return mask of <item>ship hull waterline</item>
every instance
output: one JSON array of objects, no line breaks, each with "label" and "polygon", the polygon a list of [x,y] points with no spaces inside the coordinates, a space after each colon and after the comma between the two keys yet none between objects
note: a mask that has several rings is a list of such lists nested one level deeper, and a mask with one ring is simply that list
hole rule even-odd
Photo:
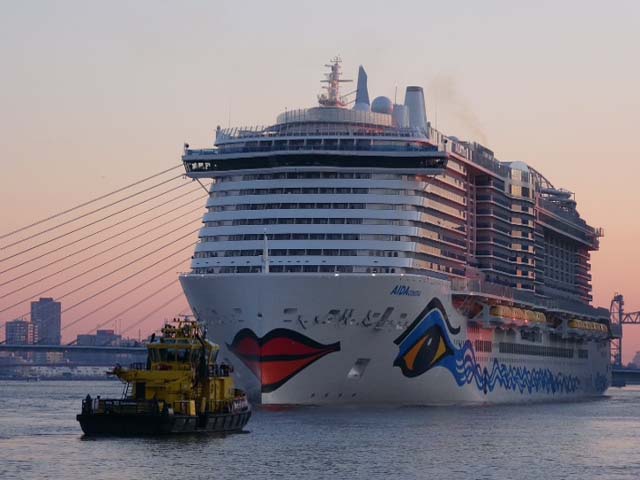
[{"label": "ship hull waterline", "polygon": [[[592,339],[580,342],[587,358],[563,358],[479,351],[474,347],[478,340],[488,339],[497,345],[494,335],[517,345],[528,343],[520,339],[518,328],[491,329],[474,327],[453,307],[450,281],[421,275],[256,274],[234,275],[207,275],[185,274],[180,279],[188,301],[197,317],[206,323],[209,337],[221,344],[221,358],[233,365],[236,382],[247,390],[252,400],[265,404],[294,404],[385,403],[409,405],[438,405],[573,400],[603,394],[610,384],[609,343],[606,339]],[[548,332],[543,332],[543,346],[554,347]]]}]

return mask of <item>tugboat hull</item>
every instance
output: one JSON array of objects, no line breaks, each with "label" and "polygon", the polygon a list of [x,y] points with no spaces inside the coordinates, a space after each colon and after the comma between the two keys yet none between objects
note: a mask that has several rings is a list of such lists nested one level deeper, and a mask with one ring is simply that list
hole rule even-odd
[{"label": "tugboat hull", "polygon": [[155,414],[140,415],[89,413],[80,414],[76,417],[83,431],[86,436],[133,436],[203,433],[212,434],[240,433],[250,418],[251,410],[241,412],[213,414],[198,416]]}]

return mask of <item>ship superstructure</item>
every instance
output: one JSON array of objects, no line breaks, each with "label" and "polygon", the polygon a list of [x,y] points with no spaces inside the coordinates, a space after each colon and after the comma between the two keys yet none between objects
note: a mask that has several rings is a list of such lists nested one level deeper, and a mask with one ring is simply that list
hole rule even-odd
[{"label": "ship superstructure", "polygon": [[[521,162],[499,162],[487,147],[441,134],[428,121],[422,87],[407,86],[403,105],[381,96],[369,101],[366,72],[360,66],[355,101],[340,95],[340,59],[333,59],[318,107],[282,112],[272,126],[217,129],[214,149],[185,149],[183,160],[189,177],[214,179],[190,273],[180,277],[193,311],[208,324],[215,339],[225,345],[228,360],[240,364],[236,371],[268,403],[315,403],[345,401],[392,401],[412,403],[441,403],[445,401],[497,401],[600,393],[608,386],[608,311],[591,307],[590,251],[597,249],[601,231],[588,225],[578,214],[573,194],[555,187],[541,173]],[[510,367],[525,369],[507,376]]]}]

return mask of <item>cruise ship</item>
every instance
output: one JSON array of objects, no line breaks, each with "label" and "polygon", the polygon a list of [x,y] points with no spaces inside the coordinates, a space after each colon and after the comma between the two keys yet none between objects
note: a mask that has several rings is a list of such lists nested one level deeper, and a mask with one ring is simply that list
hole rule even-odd
[{"label": "cruise ship", "polygon": [[317,107],[282,112],[270,126],[217,129],[213,148],[191,149],[186,143],[182,159],[188,176],[196,180],[213,179],[190,271],[179,278],[193,313],[207,325],[209,336],[221,345],[223,361],[233,364],[236,381],[263,404],[385,403],[427,405],[565,400],[604,394],[610,383],[610,329],[608,309],[591,307],[590,252],[598,249],[602,230],[590,226],[578,213],[573,193],[557,187],[535,168],[519,161],[499,161],[488,147],[438,132],[427,117],[423,88],[408,85],[401,104],[381,95],[370,102],[365,68],[359,67],[355,92],[341,96],[341,60],[335,57],[328,65]]}]

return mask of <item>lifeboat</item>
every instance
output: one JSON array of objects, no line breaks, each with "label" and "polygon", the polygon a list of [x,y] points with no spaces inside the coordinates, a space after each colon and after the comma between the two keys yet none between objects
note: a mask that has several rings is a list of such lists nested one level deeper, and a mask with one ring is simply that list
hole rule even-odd
[{"label": "lifeboat", "polygon": [[608,334],[608,329],[607,325],[597,322],[578,319],[572,319],[568,321],[567,325],[569,333],[592,338],[605,338]]},{"label": "lifeboat", "polygon": [[505,326],[530,327],[540,327],[545,325],[547,321],[545,314],[541,312],[515,307],[500,305],[491,306],[490,313],[492,320]]}]

